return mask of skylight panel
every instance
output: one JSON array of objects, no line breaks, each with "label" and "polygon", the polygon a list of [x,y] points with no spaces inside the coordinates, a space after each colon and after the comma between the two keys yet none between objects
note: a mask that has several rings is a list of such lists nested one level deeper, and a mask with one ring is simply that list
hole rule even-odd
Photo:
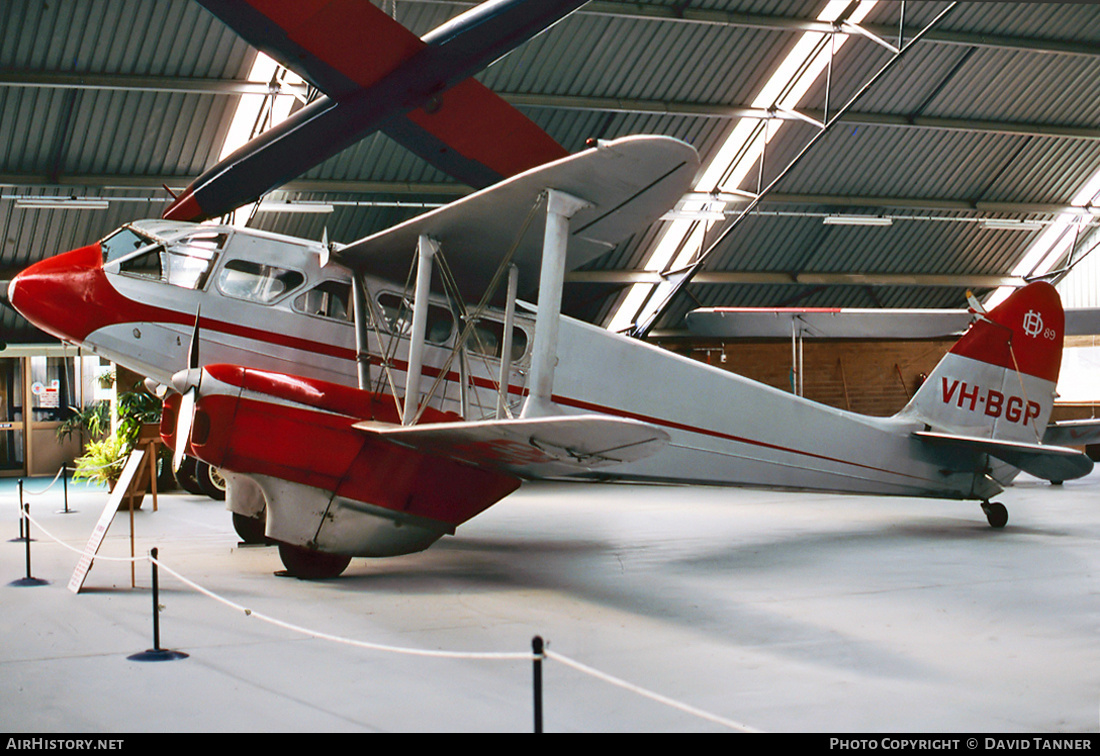
[{"label": "skylight panel", "polygon": [[[828,67],[830,59],[849,40],[849,35],[838,33],[831,35],[815,32],[805,32],[759,92],[751,106],[758,108],[794,111],[808,90]],[[742,117],[702,173],[694,191],[710,194],[737,190],[757,165],[766,145],[783,127],[784,121]],[[705,234],[716,221],[678,219],[671,222],[665,229],[644,267],[648,271],[662,272],[685,267],[701,250]],[[671,290],[672,283],[636,284],[630,290],[608,325],[609,330],[622,331],[652,315]],[[684,202],[682,213],[725,211],[727,203],[710,200]],[[845,0],[832,0],[816,19],[827,22],[836,21],[849,3]],[[877,3],[869,0],[861,3],[847,21],[856,24],[863,21]]]}]

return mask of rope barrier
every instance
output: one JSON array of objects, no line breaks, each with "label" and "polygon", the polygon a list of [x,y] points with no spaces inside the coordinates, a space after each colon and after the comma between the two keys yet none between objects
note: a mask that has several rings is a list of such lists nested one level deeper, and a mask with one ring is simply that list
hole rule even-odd
[{"label": "rope barrier", "polygon": [[748,733],[758,733],[762,731],[747,726],[742,724],[710,713],[640,687],[576,661],[570,658],[547,649],[544,654],[548,659],[552,659],[583,673],[642,696],[684,712],[726,727]]},{"label": "rope barrier", "polygon": [[27,491],[24,486],[23,494],[35,496],[44,494],[50,490],[57,481],[66,468],[65,466],[62,466],[55,475],[51,482],[46,487],[46,488],[40,491]]},{"label": "rope barrier", "polygon": [[533,656],[529,653],[507,652],[473,652],[439,651],[402,647],[357,640],[310,629],[257,612],[220,596],[190,580],[157,559],[147,558],[191,588],[250,617],[299,633],[312,637],[361,648],[408,655],[461,659],[530,660]]},{"label": "rope barrier", "polygon": [[[318,639],[362,649],[420,657],[475,660],[510,661],[534,661],[537,665],[543,659],[554,660],[576,671],[703,720],[740,732],[756,733],[761,731],[735,721],[711,713],[641,687],[545,648],[540,652],[471,652],[435,650],[396,646],[354,639],[308,628],[255,611],[220,595],[188,578],[165,564],[157,556],[149,555],[130,557],[117,557],[95,556],[96,560],[127,562],[147,561],[166,571],[189,588],[225,606],[245,615],[284,629]],[[82,556],[85,551],[66,544],[25,511],[21,513],[50,540]],[[541,705],[541,678],[536,691],[536,700]],[[537,711],[537,731],[541,731],[541,712]]]}]

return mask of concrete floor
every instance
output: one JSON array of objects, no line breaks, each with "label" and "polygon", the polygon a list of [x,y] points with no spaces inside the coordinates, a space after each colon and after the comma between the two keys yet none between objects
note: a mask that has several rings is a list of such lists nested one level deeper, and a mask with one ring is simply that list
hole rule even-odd
[{"label": "concrete floor", "polygon": [[[991,531],[976,503],[677,487],[548,484],[526,487],[422,554],[384,560],[355,560],[340,580],[312,583],[272,576],[281,566],[274,548],[240,547],[222,504],[188,494],[163,495],[156,513],[148,500],[135,518],[138,554],[157,546],[162,561],[207,589],[260,613],[337,636],[404,647],[479,652],[528,652],[533,635],[545,636],[554,652],[722,718],[770,732],[963,732],[1096,733],[1100,727],[1100,482],[1099,473],[1057,488],[1027,478],[1000,497],[1012,515],[1005,531]],[[18,536],[15,480],[0,483],[0,730],[9,733],[444,731],[531,731],[532,721],[531,661],[422,658],[366,649],[306,636],[229,608],[161,573],[161,646],[190,654],[177,662],[138,663],[126,657],[153,646],[149,564],[139,564],[134,590],[128,564],[97,560],[78,596],[65,588],[79,556],[33,531],[32,574],[49,585],[13,587],[25,572],[24,543],[6,540]],[[641,697],[551,659],[543,663],[546,732],[728,731],[728,727]],[[70,485],[70,514],[63,514],[60,484],[30,500],[32,515],[68,545],[83,548],[107,499],[103,490]],[[129,522],[124,513],[109,530],[100,555],[123,556],[129,553]],[[34,478],[25,488],[38,491],[50,481]]]}]

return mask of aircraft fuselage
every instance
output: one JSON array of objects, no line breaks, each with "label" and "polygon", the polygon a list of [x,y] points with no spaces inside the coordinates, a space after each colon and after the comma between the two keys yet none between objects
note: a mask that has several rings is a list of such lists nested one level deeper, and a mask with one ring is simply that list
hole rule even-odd
[{"label": "aircraft fuselage", "polygon": [[[156,221],[134,223],[103,242],[46,261],[20,277],[20,290],[12,289],[13,302],[53,334],[165,384],[186,364],[192,337],[197,332],[200,364],[232,364],[353,386],[357,384],[355,327],[351,317],[351,271],[334,262],[321,267],[321,244],[257,231]],[[942,451],[920,445],[910,435],[923,424],[905,417],[873,418],[831,408],[566,317],[561,318],[553,407],[564,414],[598,413],[644,421],[666,430],[672,441],[653,457],[590,474],[598,478],[760,486],[900,495],[986,499],[1010,481],[1016,469],[997,464],[984,476],[949,470]],[[503,315],[498,310],[484,314],[461,357],[450,359],[461,325],[442,299],[430,311],[423,387],[438,383],[427,404],[473,421],[496,416]],[[374,316],[369,329],[372,386],[382,393],[404,396],[409,343],[405,333],[411,313],[401,305],[412,297],[405,284],[365,276],[364,282]],[[526,387],[535,320],[519,308],[507,391],[509,412],[518,415]],[[34,303],[49,288],[51,304]]]}]

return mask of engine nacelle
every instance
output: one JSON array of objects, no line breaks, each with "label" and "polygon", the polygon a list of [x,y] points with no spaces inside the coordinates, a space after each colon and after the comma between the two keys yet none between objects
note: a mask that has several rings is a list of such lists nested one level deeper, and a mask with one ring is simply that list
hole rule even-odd
[{"label": "engine nacelle", "polygon": [[[363,420],[393,424],[399,419],[392,397],[321,381],[227,365],[209,365],[202,370],[186,453],[230,473],[245,476],[261,489],[267,506],[266,535],[271,539],[324,552],[352,556],[389,556],[419,551],[518,488],[520,480],[505,473],[408,448],[352,427]],[[179,400],[166,402],[160,430],[166,443],[173,448]],[[439,412],[425,412],[425,422],[453,421],[456,416]]]}]

